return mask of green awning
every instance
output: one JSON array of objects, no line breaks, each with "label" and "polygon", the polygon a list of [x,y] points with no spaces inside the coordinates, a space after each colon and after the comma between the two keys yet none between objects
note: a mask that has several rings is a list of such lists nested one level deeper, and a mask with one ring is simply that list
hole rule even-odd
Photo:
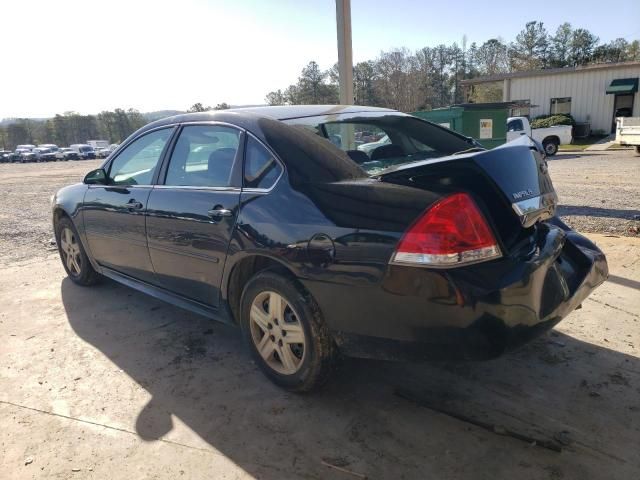
[{"label": "green awning", "polygon": [[638,78],[630,78],[628,79],[617,79],[613,80],[607,89],[605,94],[628,94],[633,93],[638,91]]}]

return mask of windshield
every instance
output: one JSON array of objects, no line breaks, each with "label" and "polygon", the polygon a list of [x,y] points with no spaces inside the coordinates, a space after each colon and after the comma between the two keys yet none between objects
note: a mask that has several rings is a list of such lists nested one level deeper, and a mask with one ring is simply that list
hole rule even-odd
[{"label": "windshield", "polygon": [[412,162],[446,156],[461,152],[477,146],[473,141],[435,125],[407,115],[397,114],[372,115],[352,114],[343,119],[334,115],[318,117],[311,117],[285,120],[285,123],[310,129],[342,150],[368,174],[373,177],[388,168]]},{"label": "windshield", "polygon": [[81,146],[80,148],[79,146],[79,151],[84,152],[90,152],[94,151],[92,147],[90,146]]}]

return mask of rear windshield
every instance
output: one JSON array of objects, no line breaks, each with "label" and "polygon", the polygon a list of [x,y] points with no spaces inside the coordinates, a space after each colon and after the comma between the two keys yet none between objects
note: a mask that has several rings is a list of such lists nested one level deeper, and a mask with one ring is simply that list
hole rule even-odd
[{"label": "rear windshield", "polygon": [[287,124],[311,130],[318,135],[324,138],[343,151],[368,174],[372,176],[392,167],[416,161],[437,158],[480,148],[478,144],[471,140],[443,128],[410,116],[397,114],[365,115],[352,114],[345,118],[330,116],[312,117],[284,120]]}]

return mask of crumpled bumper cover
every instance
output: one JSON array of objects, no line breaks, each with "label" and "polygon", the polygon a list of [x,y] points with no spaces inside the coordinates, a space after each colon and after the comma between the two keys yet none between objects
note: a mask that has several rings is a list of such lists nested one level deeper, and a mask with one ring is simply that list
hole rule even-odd
[{"label": "crumpled bumper cover", "polygon": [[[401,327],[409,325],[409,334],[403,334],[403,338],[358,332],[334,331],[334,338],[343,352],[351,356],[407,360],[472,359],[489,359],[520,346],[551,328],[581,304],[593,290],[608,278],[608,268],[605,256],[591,241],[570,229],[556,217],[538,226],[538,241],[530,256],[524,260],[505,259],[504,261],[472,268],[454,269],[444,274],[448,287],[448,294],[424,299],[423,308],[412,308],[416,313],[408,313],[405,308],[401,317],[390,320],[400,332]],[[396,273],[420,276],[420,268]],[[397,295],[398,302],[411,302],[411,295]],[[394,281],[392,272],[384,288],[393,290]]]}]

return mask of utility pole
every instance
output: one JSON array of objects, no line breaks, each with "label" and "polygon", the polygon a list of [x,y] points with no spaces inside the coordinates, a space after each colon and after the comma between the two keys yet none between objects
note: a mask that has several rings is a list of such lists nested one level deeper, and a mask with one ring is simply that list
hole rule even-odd
[{"label": "utility pole", "polygon": [[336,0],[336,12],[339,70],[339,99],[341,104],[346,104],[350,105],[354,103],[353,80],[352,38],[351,29],[351,17],[350,0]]}]

